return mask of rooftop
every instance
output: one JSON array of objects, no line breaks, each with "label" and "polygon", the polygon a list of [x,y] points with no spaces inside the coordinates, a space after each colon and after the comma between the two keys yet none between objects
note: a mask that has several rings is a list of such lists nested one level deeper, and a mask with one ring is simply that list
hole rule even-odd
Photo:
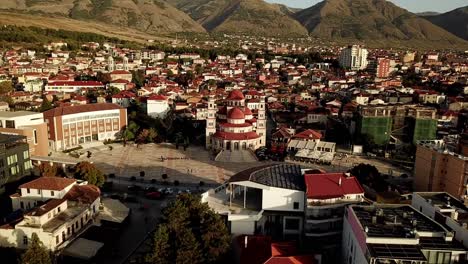
[{"label": "rooftop", "polygon": [[289,164],[278,164],[276,165],[267,165],[253,168],[242,171],[231,177],[230,182],[246,181],[250,181],[268,186],[280,188],[304,191],[305,187],[304,178],[301,171],[301,167],[299,165]]},{"label": "rooftop", "polygon": [[44,190],[51,190],[60,191],[64,189],[70,185],[75,183],[77,181],[74,179],[65,178],[57,177],[41,177],[37,179],[21,185],[20,184],[19,188],[39,189]]},{"label": "rooftop", "polygon": [[447,230],[409,205],[375,205],[371,206],[353,206],[351,207],[362,226],[366,231],[368,237],[402,238],[415,238],[417,232],[421,232],[438,233],[447,232]]},{"label": "rooftop", "polygon": [[0,114],[0,118],[4,118],[8,119],[11,118],[28,116],[41,115],[41,113],[29,111],[14,111],[16,112],[10,111],[1,111]]},{"label": "rooftop", "polygon": [[108,110],[114,110],[121,109],[123,108],[118,105],[110,103],[98,103],[96,104],[88,104],[82,105],[68,106],[58,107],[44,112],[44,117],[52,117],[68,115],[86,112],[90,112]]},{"label": "rooftop", "polygon": [[304,176],[307,190],[307,199],[326,199],[339,198],[351,194],[365,194],[363,189],[355,177],[350,177],[342,173],[326,173],[324,174],[308,174]]}]

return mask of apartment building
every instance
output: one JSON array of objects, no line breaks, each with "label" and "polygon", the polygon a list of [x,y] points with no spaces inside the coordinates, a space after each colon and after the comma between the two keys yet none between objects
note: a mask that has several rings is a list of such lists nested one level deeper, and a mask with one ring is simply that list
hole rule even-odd
[{"label": "apartment building", "polygon": [[454,234],[438,223],[409,205],[395,205],[375,204],[370,206],[352,205],[346,209],[343,226],[342,257],[342,263],[351,264],[357,263],[362,264],[404,263],[421,264],[444,264],[459,263],[466,260],[467,249],[454,238]]},{"label": "apartment building", "polygon": [[27,248],[30,240],[33,233],[36,233],[43,244],[46,248],[52,251],[60,250],[65,247],[76,238],[90,226],[99,212],[100,196],[100,189],[91,185],[87,185],[86,182],[78,182],[74,179],[54,177],[42,177],[19,186],[20,192],[11,196],[12,206],[14,210],[21,210],[24,212],[22,217],[0,227],[0,246],[5,247]]},{"label": "apartment building", "polygon": [[123,129],[127,124],[127,116],[126,109],[115,104],[102,103],[92,104],[59,107],[52,109],[43,113],[47,124],[49,144],[49,148],[56,151],[59,151],[77,147],[82,144],[97,142],[101,142],[107,139],[115,139],[117,133]]},{"label": "apartment building", "polygon": [[464,247],[468,247],[468,209],[463,202],[456,198],[445,192],[417,192],[412,194],[412,206],[424,214],[453,231],[456,240],[462,243]]},{"label": "apartment building", "polygon": [[27,140],[25,136],[15,135],[8,135],[0,133],[0,193],[3,193],[9,186],[9,184],[13,183],[19,180],[23,177],[30,174],[32,168],[32,164],[30,158],[29,147],[25,140]]},{"label": "apartment building", "polygon": [[86,89],[98,90],[99,89],[104,89],[104,85],[100,82],[96,81],[57,81],[49,83],[45,87],[45,91],[48,92],[52,92],[73,93],[78,93]]},{"label": "apartment building", "polygon": [[353,45],[343,49],[340,54],[339,61],[341,66],[345,68],[348,68],[352,70],[361,70],[366,69],[368,63],[367,59],[368,55],[368,50],[361,47],[361,46],[357,45]]},{"label": "apartment building", "polygon": [[414,189],[418,192],[446,192],[459,199],[465,200],[467,193],[468,163],[468,157],[451,151],[447,148],[445,143],[441,140],[435,140],[433,141],[428,141],[420,142],[417,146],[414,170]]},{"label": "apartment building", "polygon": [[49,152],[48,149],[47,126],[42,113],[26,111],[9,112],[5,111],[0,113],[0,133],[14,135],[21,135],[26,137],[29,145],[29,151],[32,156],[47,156]]}]

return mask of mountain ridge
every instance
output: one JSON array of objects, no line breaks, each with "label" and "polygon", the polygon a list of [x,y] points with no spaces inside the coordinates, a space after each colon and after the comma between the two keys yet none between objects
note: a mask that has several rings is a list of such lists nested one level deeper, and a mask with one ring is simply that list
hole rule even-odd
[{"label": "mountain ridge", "polygon": [[468,6],[464,6],[466,7],[461,7],[448,12],[433,16],[429,16],[423,17],[432,23],[442,28],[463,39],[468,40]]}]

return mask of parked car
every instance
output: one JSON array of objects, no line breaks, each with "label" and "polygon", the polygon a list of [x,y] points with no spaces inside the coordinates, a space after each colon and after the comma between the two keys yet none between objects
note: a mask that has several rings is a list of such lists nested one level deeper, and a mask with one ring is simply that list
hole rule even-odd
[{"label": "parked car", "polygon": [[122,196],[118,194],[114,194],[110,195],[111,200],[112,199],[121,200],[122,198]]},{"label": "parked car", "polygon": [[150,186],[149,187],[145,187],[145,191],[148,192],[153,192],[157,191],[156,187]]},{"label": "parked car", "polygon": [[175,191],[171,188],[166,188],[164,191],[165,194],[173,194],[174,192]]},{"label": "parked car", "polygon": [[160,192],[154,191],[156,192],[150,192],[145,194],[145,197],[149,199],[160,199],[162,198],[162,194]]}]

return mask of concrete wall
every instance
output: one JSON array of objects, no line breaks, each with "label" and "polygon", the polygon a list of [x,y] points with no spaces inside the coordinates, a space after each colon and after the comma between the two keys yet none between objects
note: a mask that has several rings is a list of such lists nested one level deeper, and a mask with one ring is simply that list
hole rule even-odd
[{"label": "concrete wall", "polygon": [[367,247],[362,248],[359,241],[354,234],[353,229],[349,221],[345,217],[343,224],[343,228],[342,251],[342,259],[341,263],[346,264],[364,264],[368,263],[365,256]]},{"label": "concrete wall", "polygon": [[241,234],[248,235],[253,235],[255,230],[255,221],[231,221],[231,234],[234,235],[243,235]]},{"label": "concrete wall", "polygon": [[[265,210],[285,211],[300,212],[304,212],[304,207],[305,197],[304,192],[300,191],[278,188],[272,187],[267,190],[262,190],[263,195],[262,198],[262,209]],[[298,209],[294,209],[294,201],[299,203]]]}]

